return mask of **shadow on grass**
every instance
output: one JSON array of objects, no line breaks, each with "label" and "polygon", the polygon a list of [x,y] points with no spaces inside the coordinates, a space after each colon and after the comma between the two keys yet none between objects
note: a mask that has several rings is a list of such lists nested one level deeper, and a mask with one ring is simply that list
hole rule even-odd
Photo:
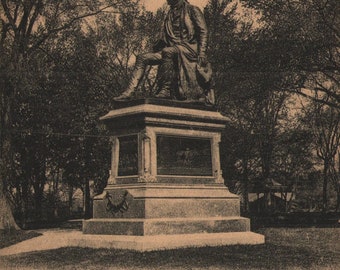
[{"label": "shadow on grass", "polygon": [[0,231],[0,249],[3,248],[7,247],[26,240],[36,237],[40,236],[43,234],[32,231],[16,230],[18,231],[5,232],[7,231]]},{"label": "shadow on grass", "polygon": [[179,250],[173,250],[141,253],[129,251],[117,250],[78,248],[69,248],[5,257],[5,266],[16,268],[30,267],[34,269],[136,269],[319,269],[329,267],[326,269],[336,269],[339,264],[339,251],[338,238],[340,230],[327,230],[326,232],[315,229],[307,231],[303,230],[291,230],[267,229],[263,231],[268,239],[267,244],[256,246],[240,246],[218,247],[191,248]]},{"label": "shadow on grass", "polygon": [[162,251],[142,253],[118,250],[100,250],[73,248],[64,248],[56,250],[35,253],[10,259],[7,262],[9,266],[17,268],[28,266],[37,269],[40,267],[54,269],[89,269],[93,268],[100,269],[118,268],[141,269],[206,269],[210,268],[221,269],[290,269],[295,268],[314,269],[318,269],[317,266],[323,266],[326,261],[328,266],[336,263],[331,253],[324,257],[320,257],[312,251],[300,248],[291,248],[269,244],[258,246],[241,246],[210,248],[193,248],[181,250]]}]

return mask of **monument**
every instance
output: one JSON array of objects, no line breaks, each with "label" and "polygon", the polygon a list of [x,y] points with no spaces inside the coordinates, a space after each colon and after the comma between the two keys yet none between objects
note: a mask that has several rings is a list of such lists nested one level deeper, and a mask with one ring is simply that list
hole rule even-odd
[{"label": "monument", "polygon": [[[142,251],[199,246],[213,246],[237,244],[264,244],[264,236],[250,232],[250,219],[240,217],[240,204],[239,197],[229,192],[222,176],[219,151],[221,135],[229,120],[214,109],[214,97],[211,89],[211,69],[205,55],[207,36],[207,30],[203,15],[199,8],[191,5],[185,0],[167,0],[170,7],[164,23],[164,37],[155,47],[153,53],[144,54],[137,58],[135,69],[128,87],[121,95],[115,98],[114,109],[100,119],[112,135],[112,160],[108,184],[103,193],[94,199],[93,208],[93,219],[83,221],[83,234],[109,235],[113,247]],[[134,99],[134,93],[144,75],[145,66],[158,63],[158,89],[154,98]]]}]

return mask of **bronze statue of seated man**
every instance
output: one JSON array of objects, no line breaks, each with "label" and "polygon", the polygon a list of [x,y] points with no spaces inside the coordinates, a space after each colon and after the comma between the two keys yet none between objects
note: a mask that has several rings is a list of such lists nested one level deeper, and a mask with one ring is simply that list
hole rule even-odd
[{"label": "bronze statue of seated man", "polygon": [[188,0],[166,0],[170,8],[164,20],[164,30],[162,34],[162,39],[157,42],[151,53],[145,53],[137,56],[134,70],[127,89],[119,96],[113,99],[117,101],[127,100],[131,99],[143,77],[147,66],[150,65],[158,65],[158,87],[155,98],[168,98],[177,100],[196,101],[202,101],[209,104],[214,104],[214,98],[210,83],[212,74],[210,65],[207,60],[206,55],[208,32],[204,16],[199,8],[188,3]]}]

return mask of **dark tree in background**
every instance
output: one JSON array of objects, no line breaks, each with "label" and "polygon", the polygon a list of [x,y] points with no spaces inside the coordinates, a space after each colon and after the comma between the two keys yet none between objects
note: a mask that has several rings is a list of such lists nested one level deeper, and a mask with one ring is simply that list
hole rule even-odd
[{"label": "dark tree in background", "polygon": [[[305,179],[309,172],[314,170],[311,165],[312,157],[316,162],[316,143],[312,148],[313,138],[311,131],[306,132],[299,122],[301,118],[294,113],[301,105],[299,96],[303,97],[303,104],[316,102],[332,107],[334,111],[339,111],[339,1],[288,1],[256,1],[248,0],[240,1],[244,7],[236,6],[233,1],[223,1],[211,0],[204,10],[210,31],[210,42],[209,55],[215,71],[215,88],[218,98],[219,109],[226,115],[230,117],[233,128],[238,130],[238,136],[233,136],[230,130],[226,131],[227,142],[233,146],[222,149],[222,156],[233,155],[233,158],[223,158],[233,164],[225,164],[226,180],[237,184],[234,190],[242,194],[244,210],[248,210],[248,196],[249,186],[253,184],[265,186],[272,179],[280,179],[281,183],[292,185],[298,179]],[[302,151],[295,151],[284,146],[286,142]],[[301,138],[300,134],[308,135],[303,143],[296,144]],[[290,181],[287,181],[287,171],[282,170],[283,163],[289,171]],[[249,14],[248,18],[239,16],[240,12],[244,15]],[[300,166],[292,166],[299,161]],[[317,118],[322,119],[321,113]]]},{"label": "dark tree in background", "polygon": [[293,76],[291,77],[289,90],[294,93],[297,93],[318,102],[325,103],[331,106],[339,108],[339,100],[340,96],[339,87],[340,80],[339,67],[340,63],[339,54],[340,30],[340,5],[338,0],[308,0],[304,1],[282,0],[241,0],[247,6],[256,9],[261,15],[261,21],[265,26],[263,32],[267,35],[269,39],[277,44],[275,53],[281,64],[281,71],[286,72]]},{"label": "dark tree in background", "polygon": [[[43,98],[44,91],[51,91],[47,88],[49,81],[49,73],[58,60],[53,58],[48,53],[44,54],[44,47],[48,42],[53,48],[53,40],[55,40],[67,30],[82,19],[89,18],[105,10],[123,7],[131,5],[130,1],[104,1],[96,2],[85,0],[75,2],[39,0],[29,1],[11,1],[3,0],[1,4],[1,32],[0,47],[1,61],[0,65],[1,79],[0,89],[1,105],[0,164],[1,168],[0,183],[0,212],[1,220],[0,229],[8,229],[16,227],[5,195],[10,182],[23,180],[24,184],[16,184],[18,188],[27,190],[23,193],[24,200],[28,200],[29,195],[24,193],[30,190],[30,185],[34,186],[36,199],[39,199],[45,176],[44,168],[46,159],[46,146],[49,150],[49,145],[42,146],[46,140],[37,137],[37,132],[45,134],[53,130],[39,121],[41,117],[36,118],[38,112],[46,116],[49,109],[43,111],[44,105],[54,103],[47,97]],[[15,134],[21,133],[24,127],[20,124],[28,117],[26,124],[32,119],[37,119],[32,128],[22,133],[29,137],[33,128],[36,134],[26,140],[29,144],[33,142],[39,144],[37,153],[30,153],[37,148],[22,148],[24,152],[16,152],[14,146]],[[28,172],[25,163],[32,162],[28,157],[36,159],[35,170]]]},{"label": "dark tree in background", "polygon": [[323,211],[327,211],[329,203],[329,185],[333,184],[334,190],[338,192],[337,179],[332,184],[332,179],[337,173],[335,168],[336,164],[336,158],[340,144],[340,112],[335,108],[320,104],[311,104],[306,110],[304,121],[305,124],[311,131],[317,156],[322,161],[322,207]]}]

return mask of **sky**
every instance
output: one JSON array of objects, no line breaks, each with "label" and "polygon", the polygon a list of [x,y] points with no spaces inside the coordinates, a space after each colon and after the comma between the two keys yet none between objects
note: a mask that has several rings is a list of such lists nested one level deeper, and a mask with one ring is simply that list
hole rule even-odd
[{"label": "sky", "polygon": [[[161,7],[165,2],[166,4],[166,0],[143,0],[141,1],[145,3],[146,10],[154,11]],[[195,5],[201,8],[202,8],[207,4],[208,0],[189,0],[189,2],[193,5]]]}]

